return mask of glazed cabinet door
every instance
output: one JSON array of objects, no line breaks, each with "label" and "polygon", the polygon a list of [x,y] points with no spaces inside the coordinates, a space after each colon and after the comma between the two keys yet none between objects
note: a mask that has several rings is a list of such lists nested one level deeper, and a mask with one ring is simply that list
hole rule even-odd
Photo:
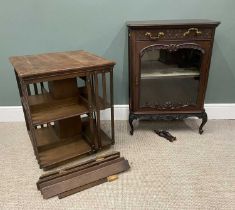
[{"label": "glazed cabinet door", "polygon": [[136,74],[135,82],[137,93],[137,111],[151,112],[168,111],[170,112],[175,111],[200,110],[203,108],[204,96],[208,75],[208,65],[207,61],[210,53],[210,41],[196,41],[188,43],[174,41],[170,42],[155,43],[151,41],[137,41],[136,44],[135,64]]}]

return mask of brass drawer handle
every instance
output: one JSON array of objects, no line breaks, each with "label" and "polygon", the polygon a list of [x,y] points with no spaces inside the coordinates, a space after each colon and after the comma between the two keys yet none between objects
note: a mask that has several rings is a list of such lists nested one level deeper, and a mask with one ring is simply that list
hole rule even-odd
[{"label": "brass drawer handle", "polygon": [[156,35],[158,36],[153,36],[151,32],[146,32],[145,35],[146,37],[147,35],[150,39],[155,40],[165,36],[164,32],[160,32]]},{"label": "brass drawer handle", "polygon": [[189,35],[192,31],[193,32],[197,35],[201,35],[202,34],[201,30],[200,32],[198,28],[189,28],[188,31],[186,31],[183,35],[184,37]]}]

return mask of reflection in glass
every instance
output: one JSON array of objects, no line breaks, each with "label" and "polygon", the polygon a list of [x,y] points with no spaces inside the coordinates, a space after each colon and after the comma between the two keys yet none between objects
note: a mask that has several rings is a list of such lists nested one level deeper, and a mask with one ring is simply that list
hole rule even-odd
[{"label": "reflection in glass", "polygon": [[197,101],[198,90],[199,86],[200,70],[202,58],[202,53],[200,50],[187,48],[183,49],[179,49],[176,51],[171,51],[164,49],[157,49],[153,47],[148,47],[144,52],[141,57],[141,71],[140,104],[141,107],[174,106],[180,106],[195,105]]}]

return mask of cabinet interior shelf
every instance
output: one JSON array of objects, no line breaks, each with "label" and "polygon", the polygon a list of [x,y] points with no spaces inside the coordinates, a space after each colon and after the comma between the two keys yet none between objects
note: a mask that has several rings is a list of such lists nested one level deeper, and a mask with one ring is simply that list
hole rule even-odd
[{"label": "cabinet interior shelf", "polygon": [[162,63],[159,61],[143,61],[142,64],[141,79],[149,79],[165,77],[199,77],[200,75],[200,73],[198,69],[194,67],[188,68],[181,68],[176,65],[170,65]]}]

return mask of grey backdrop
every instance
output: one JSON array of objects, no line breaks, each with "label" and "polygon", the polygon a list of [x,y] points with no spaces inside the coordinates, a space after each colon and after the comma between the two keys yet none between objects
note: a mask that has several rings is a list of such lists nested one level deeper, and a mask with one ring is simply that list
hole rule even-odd
[{"label": "grey backdrop", "polygon": [[48,52],[84,49],[113,60],[117,62],[115,69],[115,104],[128,104],[128,98],[127,37],[127,31],[125,23],[128,20],[179,19],[195,18],[219,20],[223,23],[217,28],[210,74],[206,98],[206,103],[235,103],[235,15],[234,11],[235,7],[235,0],[166,0],[162,1],[156,0],[147,0],[143,1],[133,0],[70,0],[0,0],[0,106],[20,105],[15,78],[7,57],[14,55],[34,54]]}]

